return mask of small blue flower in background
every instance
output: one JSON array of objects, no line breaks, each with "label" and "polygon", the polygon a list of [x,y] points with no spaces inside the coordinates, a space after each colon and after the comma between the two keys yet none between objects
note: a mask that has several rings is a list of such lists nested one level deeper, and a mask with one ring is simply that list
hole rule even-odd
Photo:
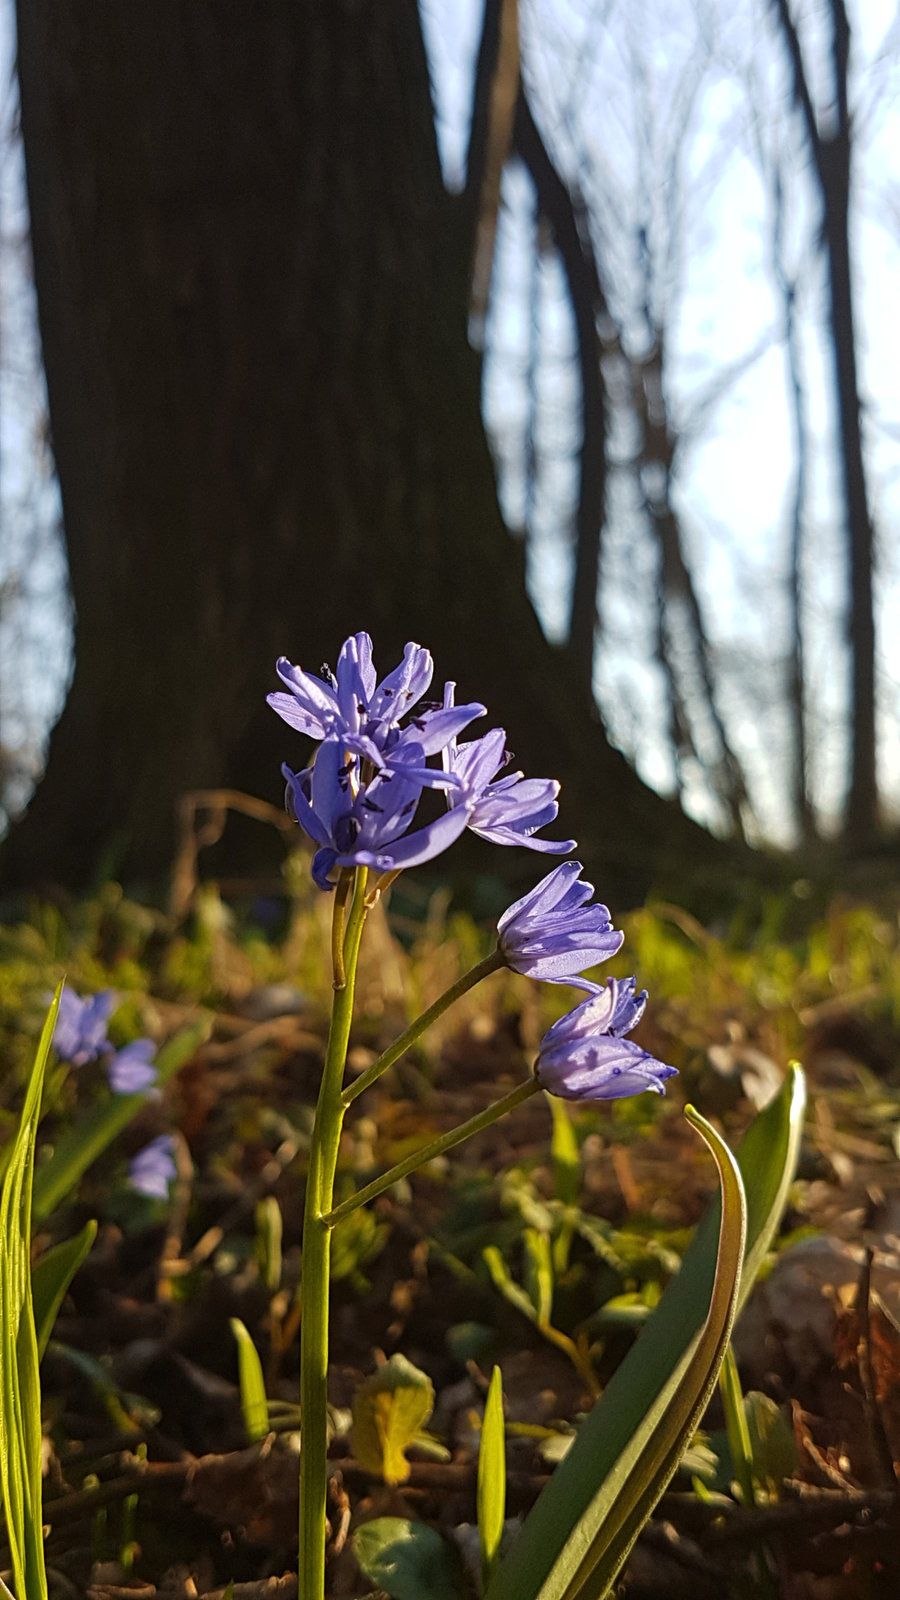
[{"label": "small blue flower in background", "polygon": [[54,1047],[59,1058],[75,1066],[82,1066],[97,1059],[102,1052],[110,1048],[107,1029],[110,1017],[115,1007],[116,997],[113,991],[107,990],[83,999],[67,987],[63,987],[53,1039]]},{"label": "small blue flower in background", "polygon": [[118,1094],[130,1094],[144,1092],[155,1084],[157,1076],[154,1062],[156,1047],[151,1039],[139,1038],[120,1049],[107,1064],[107,1073],[111,1089]]},{"label": "small blue flower in background", "polygon": [[581,864],[572,860],[555,868],[534,888],[508,908],[498,922],[499,946],[507,965],[521,974],[545,981],[568,984],[597,994],[601,986],[580,975],[584,969],[610,958],[620,949],[625,935],[613,928],[608,908],[601,904],[589,904],[594,892],[592,885],[580,878]]},{"label": "small blue flower in background", "polygon": [[164,1200],[167,1198],[169,1185],[178,1173],[174,1156],[174,1139],[169,1135],[165,1134],[157,1137],[141,1150],[129,1163],[129,1180],[133,1188],[146,1197]]},{"label": "small blue flower in background", "polygon": [[295,774],[285,767],[288,809],[319,848],[312,862],[313,879],[323,890],[332,888],[331,875],[336,867],[367,866],[386,873],[421,864],[447,848],[465,829],[468,814],[464,808],[445,813],[408,835],[422,793],[421,783],[398,773],[380,773],[368,784],[357,787],[357,758],[345,759],[343,742],[330,738],[321,743],[313,766]]},{"label": "small blue flower in background", "polygon": [[637,992],[634,978],[622,981],[610,979],[605,986],[552,1025],[542,1041],[535,1070],[540,1085],[555,1096],[578,1101],[595,1101],[627,1097],[649,1089],[663,1094],[665,1081],[677,1070],[660,1062],[634,1042],[622,1037],[638,1023],[647,1001],[646,991]]},{"label": "small blue flower in background", "polygon": [[[448,803],[452,808],[463,803],[470,809],[468,827],[486,840],[503,845],[516,845],[551,854],[569,854],[575,847],[575,840],[551,841],[535,837],[539,830],[556,820],[560,783],[551,779],[527,779],[518,771],[497,777],[512,759],[506,747],[506,735],[504,729],[494,729],[476,740],[458,744],[455,737],[448,741],[442,757],[446,771],[461,781],[461,789],[448,791]],[[445,708],[452,708],[454,684],[446,684]]]},{"label": "small blue flower in background", "polygon": [[116,1004],[116,993],[111,990],[101,991],[96,996],[82,998],[65,986],[62,991],[53,1042],[58,1057],[78,1068],[104,1057],[110,1086],[115,1093],[126,1094],[144,1092],[154,1084],[157,1076],[154,1061],[156,1047],[150,1039],[143,1038],[133,1041],[117,1051],[108,1038],[108,1023]]}]

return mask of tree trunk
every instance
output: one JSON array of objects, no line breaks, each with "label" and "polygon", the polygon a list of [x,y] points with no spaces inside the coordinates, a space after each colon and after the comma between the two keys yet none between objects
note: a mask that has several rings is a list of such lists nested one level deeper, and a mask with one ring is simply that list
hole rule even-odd
[{"label": "tree trunk", "polygon": [[857,846],[868,844],[878,835],[880,825],[877,756],[874,590],[874,535],[868,497],[861,427],[849,229],[852,135],[848,87],[850,51],[850,29],[845,0],[829,0],[832,28],[830,47],[834,109],[824,133],[815,109],[800,38],[788,0],[774,0],[790,63],[795,101],[802,115],[816,169],[823,214],[823,235],[829,287],[829,331],[837,402],[839,454],[843,487],[848,584],[847,635],[850,654],[850,757],[844,828],[848,841]]},{"label": "tree trunk", "polygon": [[103,866],[133,880],[159,878],[172,858],[174,804],[185,790],[223,784],[280,799],[279,760],[303,758],[303,745],[263,704],[278,652],[317,669],[350,630],[369,628],[385,665],[409,636],[428,643],[465,698],[484,697],[528,771],[564,778],[563,820],[618,903],[732,857],[641,783],[605,739],[591,706],[541,632],[526,596],[522,556],[502,525],[479,405],[479,365],[465,338],[471,244],[465,209],[441,185],[423,43],[415,0],[273,0],[263,9],[232,0],[182,0],[123,6],[114,0],[24,0],[19,9],[19,69],[38,300],[76,616],[76,672],[52,742],[47,774],[5,854],[8,882],[83,884]]},{"label": "tree trunk", "polygon": [[874,535],[868,500],[862,438],[856,356],[848,217],[850,143],[845,147],[836,143],[825,148],[833,166],[843,169],[832,181],[825,209],[825,234],[827,249],[832,352],[838,408],[841,464],[846,512],[848,575],[848,635],[852,666],[850,703],[851,733],[850,781],[845,814],[846,835],[854,843],[865,844],[874,838],[880,826],[876,757],[876,708],[874,583]]}]

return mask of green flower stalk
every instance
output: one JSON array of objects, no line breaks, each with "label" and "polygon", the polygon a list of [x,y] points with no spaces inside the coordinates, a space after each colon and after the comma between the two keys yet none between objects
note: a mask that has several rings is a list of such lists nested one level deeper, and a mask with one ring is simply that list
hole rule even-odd
[{"label": "green flower stalk", "polygon": [[[302,1428],[300,1476],[299,1600],[324,1600],[327,1481],[327,1386],[329,1335],[330,1226],[325,1219],[332,1206],[335,1173],[344,1111],[341,1095],[353,1008],[358,955],[365,921],[367,868],[358,866],[353,876],[352,897],[342,945],[335,963],[334,994],[330,1031],[311,1140],[306,1191],[302,1249],[300,1364]],[[334,906],[334,923],[343,923],[346,899],[339,893]]]},{"label": "green flower stalk", "polygon": [[496,950],[465,973],[433,1002],[376,1061],[361,1074],[359,1078],[344,1091],[341,1098],[346,1108],[376,1081],[410,1049],[435,1021],[454,1003],[484,978],[506,965],[502,951]]}]

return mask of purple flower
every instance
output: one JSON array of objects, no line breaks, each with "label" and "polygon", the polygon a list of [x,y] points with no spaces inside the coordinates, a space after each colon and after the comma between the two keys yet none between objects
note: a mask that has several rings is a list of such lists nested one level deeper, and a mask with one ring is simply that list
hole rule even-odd
[{"label": "purple flower", "polygon": [[175,1178],[177,1171],[174,1155],[174,1141],[170,1135],[165,1134],[157,1137],[141,1150],[129,1163],[129,1179],[133,1188],[147,1197],[166,1200],[169,1183]]},{"label": "purple flower", "polygon": [[110,1086],[116,1094],[127,1094],[142,1093],[155,1084],[157,1076],[154,1060],[156,1052],[154,1042],[146,1038],[139,1038],[120,1049],[109,1062],[107,1069]]},{"label": "purple flower", "polygon": [[[550,779],[525,779],[521,772],[512,772],[501,778],[496,775],[513,760],[506,748],[506,735],[503,729],[495,729],[476,740],[457,745],[455,737],[449,740],[443,752],[445,771],[461,781],[461,789],[448,791],[448,803],[451,808],[464,803],[470,810],[468,826],[483,838],[499,844],[524,846],[544,853],[567,854],[575,848],[575,840],[551,841],[535,837],[540,829],[555,821],[558,811],[559,783]],[[445,711],[452,708],[455,685],[448,683],[445,687]]]},{"label": "purple flower", "polygon": [[64,987],[61,994],[53,1041],[57,1056],[75,1066],[81,1066],[96,1059],[109,1045],[107,1030],[109,1019],[115,1006],[116,996],[112,990],[102,991],[94,996],[81,999],[72,989]]},{"label": "purple flower", "polygon": [[542,1041],[535,1072],[541,1086],[554,1095],[577,1101],[595,1101],[627,1097],[649,1089],[663,1094],[665,1081],[677,1070],[660,1062],[634,1042],[622,1037],[638,1023],[647,1001],[646,990],[636,994],[634,977],[623,981],[610,979],[605,986],[552,1025]]},{"label": "purple flower", "polygon": [[355,757],[345,758],[344,741],[329,737],[321,743],[313,766],[297,773],[283,767],[287,788],[287,806],[307,835],[319,846],[312,863],[313,878],[322,889],[331,889],[334,869],[364,865],[385,873],[412,867],[433,858],[451,844],[465,829],[469,812],[461,805],[408,834],[421,796],[422,784],[405,773],[380,772],[368,784],[359,785],[359,760]]},{"label": "purple flower", "polygon": [[499,946],[507,965],[521,974],[550,982],[568,984],[597,994],[601,986],[580,975],[584,969],[612,957],[623,944],[623,934],[613,928],[607,906],[589,903],[594,892],[592,885],[580,878],[581,864],[573,860],[556,867],[538,885],[508,908],[498,922]]},{"label": "purple flower", "polygon": [[326,667],[318,678],[280,657],[275,668],[290,692],[269,694],[268,703],[290,725],[315,740],[338,739],[344,748],[369,762],[376,772],[401,770],[424,786],[453,787],[453,780],[441,769],[427,767],[427,757],[439,754],[445,745],[486,709],[477,703],[459,707],[431,707],[423,710],[401,728],[401,720],[416,707],[432,681],[433,665],[430,653],[412,641],[405,646],[403,661],[379,684],[372,659],[372,642],[368,633],[358,633],[344,641],[334,675]]}]

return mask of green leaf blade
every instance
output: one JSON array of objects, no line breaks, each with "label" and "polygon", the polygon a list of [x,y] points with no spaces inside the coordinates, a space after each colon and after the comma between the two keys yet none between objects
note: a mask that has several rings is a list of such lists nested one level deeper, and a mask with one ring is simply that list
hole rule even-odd
[{"label": "green leaf blade", "polygon": [[59,983],[46,1018],[27,1087],[19,1124],[0,1194],[0,1481],[15,1590],[23,1600],[45,1600],[47,1589],[43,1544],[41,1451],[42,1432],[38,1342],[33,1310],[30,1260],[34,1154],[46,1068],[63,986]]},{"label": "green leaf blade", "polygon": [[269,1430],[269,1411],[263,1371],[259,1356],[249,1332],[244,1323],[238,1318],[230,1318],[230,1328],[238,1346],[239,1385],[243,1419],[248,1438],[253,1442],[265,1438]]},{"label": "green leaf blade", "polygon": [[[547,1581],[567,1548],[568,1576],[577,1578],[595,1529],[581,1525],[604,1482],[615,1488],[614,1470],[664,1392],[675,1386],[691,1360],[691,1349],[700,1334],[716,1281],[722,1196],[709,1207],[685,1256],[682,1267],[581,1429],[570,1451],[539,1498],[514,1546],[495,1569],[485,1600],[553,1600],[562,1595],[593,1600],[582,1573],[582,1592],[560,1585],[548,1588]],[[769,1107],[755,1119],[742,1144],[739,1162],[747,1193],[747,1235],[736,1303],[739,1309],[747,1295],[780,1220],[797,1159],[805,1102],[803,1075],[796,1067]]]}]

